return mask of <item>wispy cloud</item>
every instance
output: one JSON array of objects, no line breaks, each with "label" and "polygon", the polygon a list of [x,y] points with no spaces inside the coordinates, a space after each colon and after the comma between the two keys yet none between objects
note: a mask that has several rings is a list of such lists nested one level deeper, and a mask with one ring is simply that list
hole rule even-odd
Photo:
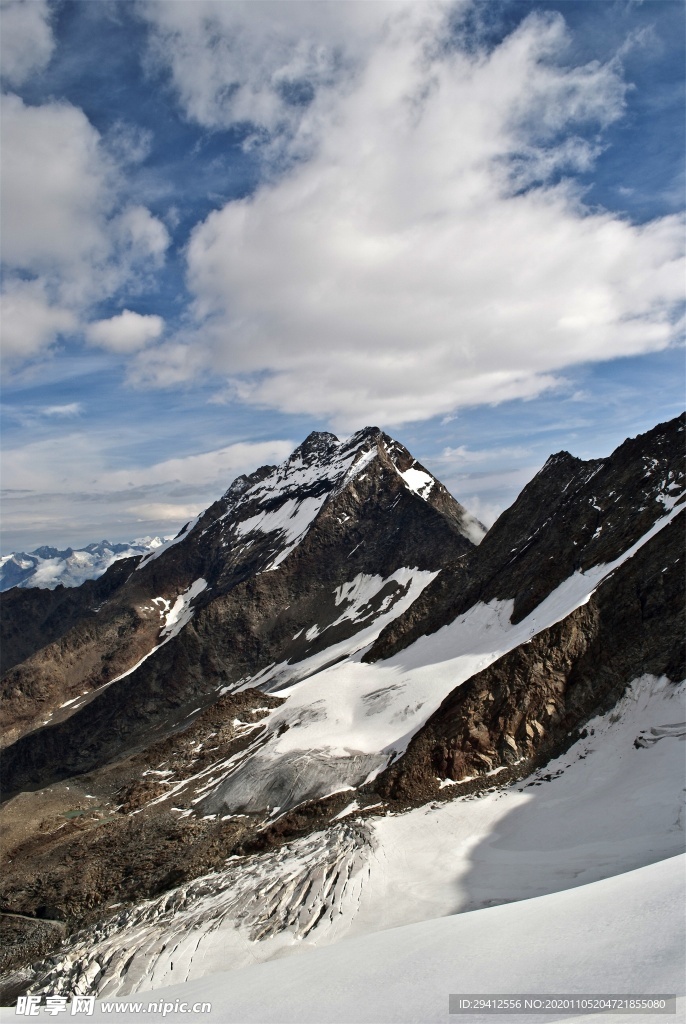
[{"label": "wispy cloud", "polygon": [[80,402],[73,402],[61,405],[55,405],[44,407],[40,411],[43,416],[51,417],[70,418],[80,415],[83,409],[83,404]]},{"label": "wispy cloud", "polygon": [[[289,440],[242,442],[190,456],[163,460],[146,466],[121,467],[112,464],[99,441],[79,431],[22,445],[3,452],[3,480],[6,490],[3,519],[4,549],[48,542],[86,543],[104,533],[116,533],[108,539],[129,539],[139,533],[141,523],[154,532],[169,532],[170,528],[178,527],[222,494],[237,475],[254,470],[258,465],[280,463],[293,449],[296,443]],[[48,415],[70,416],[65,405],[60,412],[56,406]],[[187,498],[179,502],[179,490]],[[35,535],[39,523],[41,536]]]}]

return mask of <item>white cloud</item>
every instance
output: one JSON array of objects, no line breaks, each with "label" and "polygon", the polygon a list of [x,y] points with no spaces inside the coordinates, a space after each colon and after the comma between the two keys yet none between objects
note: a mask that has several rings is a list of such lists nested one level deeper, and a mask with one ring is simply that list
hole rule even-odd
[{"label": "white cloud", "polygon": [[164,328],[164,320],[158,315],[142,315],[126,309],[119,314],[111,318],[94,322],[87,327],[85,332],[87,340],[92,344],[116,353],[129,353],[137,351],[161,336]]},{"label": "white cloud", "polygon": [[124,183],[119,168],[103,147],[101,137],[80,109],[66,102],[53,102],[31,107],[13,94],[2,96],[2,260],[7,272],[5,298],[4,353],[15,360],[32,358],[52,343],[60,332],[74,331],[86,316],[91,305],[111,297],[128,282],[139,288],[146,275],[162,264],[170,238],[165,226],[140,205],[121,208]]},{"label": "white cloud", "polygon": [[280,464],[294,449],[296,443],[288,440],[287,441],[239,442],[211,451],[183,457],[168,459],[143,469],[114,471],[107,475],[107,485],[112,488],[124,487],[129,485],[158,484],[181,482],[190,486],[205,486],[216,483],[226,488],[233,478],[243,472],[252,472],[258,465],[268,463]]},{"label": "white cloud", "polygon": [[27,105],[16,95],[3,96],[2,139],[3,151],[2,214],[2,256],[5,263],[22,270],[35,273],[60,274],[65,291],[83,288],[80,269],[85,262],[96,268],[106,258],[108,245],[105,228],[105,217],[113,200],[108,180],[113,172],[99,146],[99,136],[82,111],[68,103],[55,102],[33,107]]},{"label": "white cloud", "polygon": [[82,403],[78,402],[74,402],[66,404],[49,406],[41,409],[42,415],[50,417],[67,417],[69,418],[80,415],[82,411]]},{"label": "white cloud", "polygon": [[194,519],[206,506],[198,504],[144,503],[128,507],[127,511],[136,517],[136,521],[140,523],[172,523],[177,524],[185,520]]},{"label": "white cloud", "polygon": [[108,131],[104,141],[107,147],[116,159],[124,163],[133,164],[140,163],[148,157],[152,149],[153,137],[152,132],[137,125],[120,119]]},{"label": "white cloud", "polygon": [[[3,532],[12,548],[34,547],[41,543],[85,543],[106,535],[111,539],[129,539],[139,534],[141,521],[147,523],[153,533],[169,533],[216,499],[239,474],[252,472],[261,464],[279,464],[296,446],[292,440],[275,440],[233,443],[214,450],[166,460],[146,466],[121,467],[107,453],[109,439],[101,434],[73,430],[58,433],[56,421],[54,436],[12,447],[6,444],[1,453],[3,486],[7,491],[4,501]],[[179,498],[180,485],[184,496]]]},{"label": "white cloud", "polygon": [[389,16],[410,6],[407,2],[363,3],[284,2],[269,0],[256,4],[250,0],[234,0],[230,3],[217,3],[212,0],[194,0],[193,4],[158,2],[141,3],[139,9],[151,27],[150,52],[154,64],[169,70],[185,115],[204,126],[213,128],[248,122],[259,132],[291,131],[296,128],[306,107],[316,92],[348,78]]},{"label": "white cloud", "polygon": [[148,209],[142,206],[133,206],[120,215],[116,223],[116,228],[121,244],[128,252],[131,262],[138,264],[144,264],[151,262],[153,266],[159,267],[163,264],[166,251],[170,243],[170,236],[164,224],[152,215]]},{"label": "white cloud", "polygon": [[0,0],[0,73],[12,88],[21,85],[33,74],[41,70],[48,64],[55,45],[51,28],[49,23],[50,13],[46,0]]},{"label": "white cloud", "polygon": [[[378,23],[358,51],[354,72],[331,88],[321,86],[290,128],[292,152],[309,155],[244,199],[230,202],[195,228],[188,247],[188,276],[199,330],[147,355],[134,369],[134,379],[168,385],[208,370],[227,376],[244,401],[289,412],[317,414],[343,428],[371,421],[395,424],[447,413],[460,406],[532,397],[557,383],[559,371],[570,364],[658,350],[673,341],[672,309],[683,299],[682,221],[673,216],[637,227],[610,213],[589,211],[570,182],[552,183],[560,171],[590,167],[598,148],[598,133],[623,115],[625,86],[618,61],[566,67],[563,62],[568,33],[559,14],[533,14],[490,53],[445,46],[448,6],[314,5],[306,10],[346,7],[346,18],[373,6],[393,15],[381,30]],[[273,81],[285,61],[255,5],[211,5],[217,16],[204,22],[204,5],[163,5],[154,8],[161,38],[169,39],[173,74],[188,112],[199,120],[237,119],[232,92],[222,93],[233,76],[243,75],[256,105],[247,116],[270,128],[273,115],[259,113],[252,72],[230,61],[222,79],[214,54],[261,51],[259,81]],[[240,8],[243,22],[236,37],[222,21],[226,9]],[[193,59],[181,39],[182,20]]]},{"label": "white cloud", "polygon": [[446,466],[457,467],[475,465],[481,465],[488,462],[528,458],[532,454],[529,448],[521,446],[507,446],[489,449],[470,449],[466,446],[461,445],[456,448],[445,447],[437,461]]},{"label": "white cloud", "polygon": [[77,320],[72,311],[51,303],[44,282],[37,280],[31,281],[9,278],[4,283],[2,297],[2,356],[5,361],[15,363],[37,355],[51,343],[58,334],[76,330]]}]

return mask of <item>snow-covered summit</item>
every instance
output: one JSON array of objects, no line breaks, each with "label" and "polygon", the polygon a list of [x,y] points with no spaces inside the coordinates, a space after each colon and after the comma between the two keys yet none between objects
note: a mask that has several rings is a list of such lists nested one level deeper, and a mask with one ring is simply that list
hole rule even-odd
[{"label": "snow-covered summit", "polygon": [[164,543],[163,538],[147,536],[123,543],[113,543],[107,540],[91,543],[80,549],[69,548],[62,550],[48,546],[41,546],[30,552],[15,552],[0,558],[0,593],[15,587],[37,587],[43,589],[53,589],[60,585],[67,587],[77,587],[87,580],[99,578],[116,560],[142,555],[157,549]]},{"label": "snow-covered summit", "polygon": [[382,489],[390,493],[398,488],[435,508],[471,546],[479,544],[485,535],[486,528],[453,498],[444,486],[401,445],[375,426],[368,426],[341,441],[333,433],[314,431],[279,466],[262,466],[251,474],[237,477],[221,498],[195,519],[184,526],[177,536],[150,553],[138,566],[139,570],[182,542],[192,544],[201,537],[214,538],[222,547],[258,557],[259,571],[276,570],[294,549],[302,542],[316,521],[347,488],[353,486],[361,502],[362,484],[376,496]]}]

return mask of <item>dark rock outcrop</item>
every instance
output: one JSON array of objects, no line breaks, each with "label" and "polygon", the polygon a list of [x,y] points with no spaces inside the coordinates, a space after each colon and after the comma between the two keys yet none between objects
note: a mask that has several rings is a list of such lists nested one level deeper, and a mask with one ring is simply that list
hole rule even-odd
[{"label": "dark rock outcrop", "polygon": [[506,779],[524,775],[566,750],[589,719],[614,707],[630,682],[648,672],[678,682],[686,677],[684,642],[684,609],[686,605],[682,514],[646,544],[601,585],[590,600],[560,622],[536,635],[454,690],[411,741],[405,754],[376,779],[368,789],[388,799],[412,803],[434,799],[439,793],[440,781],[482,778],[495,769],[509,769]]},{"label": "dark rock outcrop", "polygon": [[[0,767],[3,792],[12,792],[89,770],[149,739],[152,731],[173,731],[190,708],[211,703],[222,688],[233,686],[271,663],[301,659],[358,631],[362,623],[351,621],[328,633],[325,641],[301,635],[313,625],[329,626],[338,615],[335,590],[361,573],[387,578],[403,566],[436,571],[445,561],[475,547],[471,537],[480,526],[404,448],[376,428],[367,428],[342,445],[331,434],[313,433],[280,468],[264,467],[248,478],[241,478],[166,550],[144,559],[100,608],[97,616],[85,615],[68,633],[10,671],[0,685],[3,700],[2,723],[9,740]],[[208,584],[194,602],[194,617],[181,631],[135,668],[160,640],[160,602],[171,604],[200,577]],[[312,510],[312,520],[304,536],[291,548],[283,533],[302,509]],[[426,498],[411,490],[401,474],[412,468],[427,478]],[[399,599],[402,588],[390,586],[380,598]],[[371,607],[370,622],[378,611]]]},{"label": "dark rock outcrop", "polygon": [[551,457],[510,508],[500,516],[479,547],[445,567],[410,608],[386,627],[364,659],[370,662],[383,659],[410,645],[420,636],[435,632],[479,601],[514,599],[512,622],[521,621],[563,581],[578,570],[613,561],[643,536],[677,499],[684,501],[684,432],[685,414],[623,443],[608,459],[584,462],[563,451]]}]

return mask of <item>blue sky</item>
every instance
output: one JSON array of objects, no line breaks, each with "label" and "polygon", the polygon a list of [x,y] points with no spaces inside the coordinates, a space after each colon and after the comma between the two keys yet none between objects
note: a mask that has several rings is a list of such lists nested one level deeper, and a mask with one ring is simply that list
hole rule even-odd
[{"label": "blue sky", "polygon": [[3,138],[3,551],[173,532],[243,472],[283,458],[311,429],[331,429],[342,436],[373,422],[403,442],[489,525],[553,451],[565,448],[584,458],[605,455],[624,439],[678,413],[683,406],[684,7],[680,1],[406,3],[402,0],[109,2],[2,0]]}]

